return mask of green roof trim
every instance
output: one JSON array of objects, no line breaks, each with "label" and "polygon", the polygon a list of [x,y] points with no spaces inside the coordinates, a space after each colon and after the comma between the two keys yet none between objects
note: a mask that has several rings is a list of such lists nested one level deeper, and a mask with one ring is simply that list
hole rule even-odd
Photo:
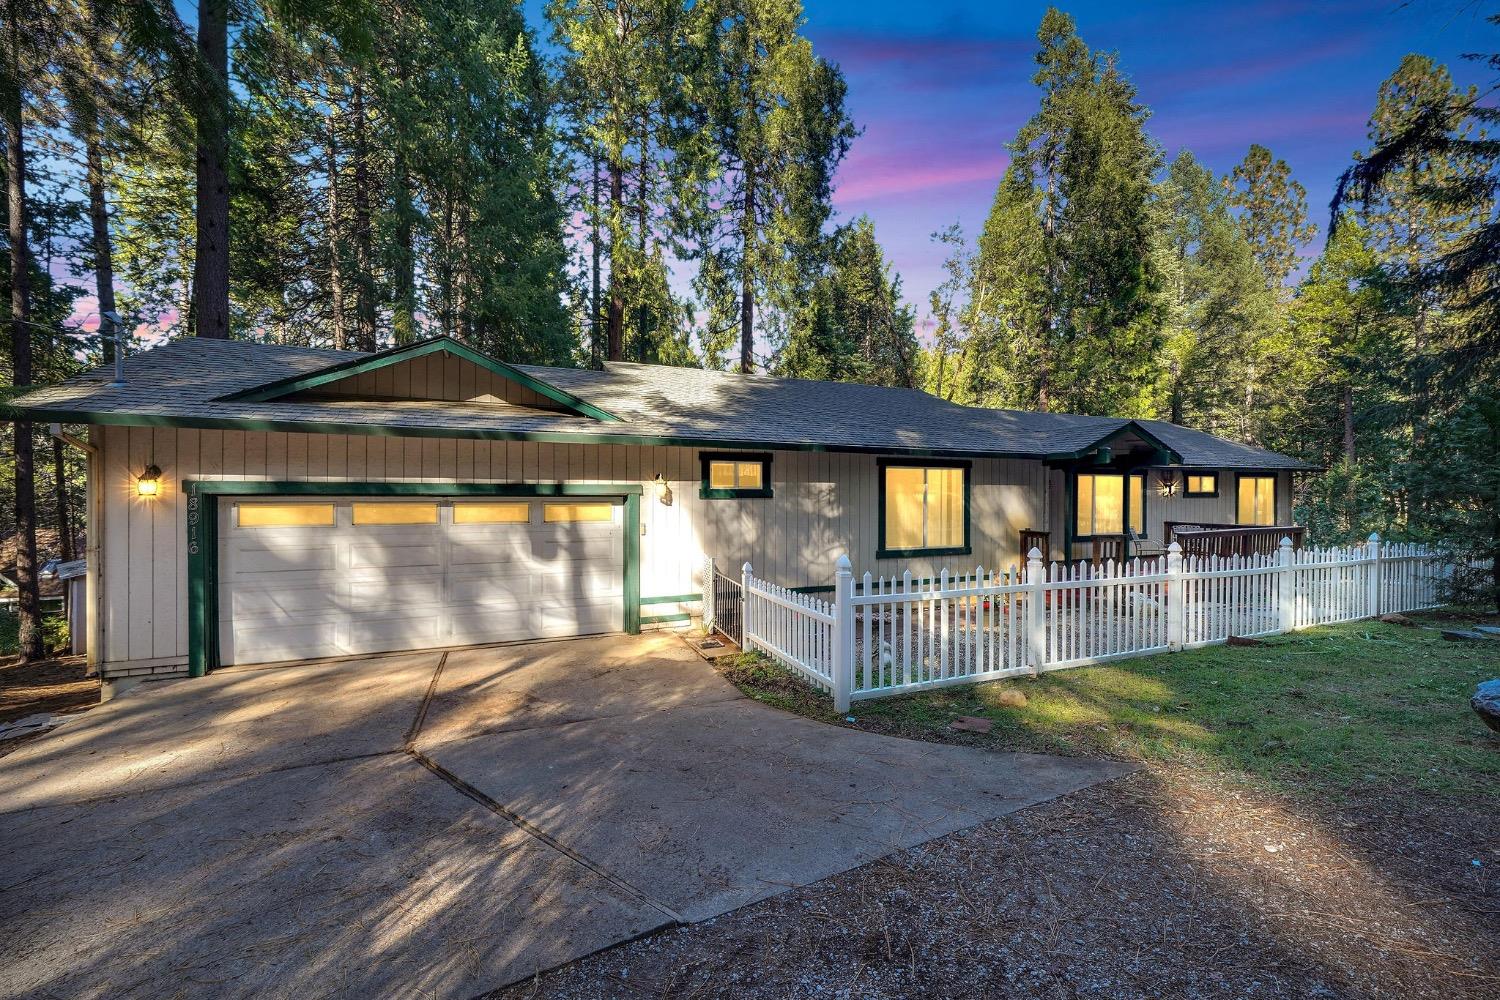
[{"label": "green roof trim", "polygon": [[1134,434],[1158,451],[1169,456],[1173,462],[1181,463],[1183,459],[1180,453],[1163,442],[1155,435],[1146,430],[1138,421],[1133,420],[1110,432],[1091,444],[1070,452],[1062,452],[1047,454],[1046,461],[1061,461],[1081,459],[1127,434]]},{"label": "green roof trim", "polygon": [[448,336],[440,336],[333,365],[312,373],[288,377],[221,397],[224,402],[266,402],[356,376],[364,373],[437,353],[449,354],[517,383],[559,404],[575,414],[604,422],[620,422],[619,417],[553,385],[471,348]]}]

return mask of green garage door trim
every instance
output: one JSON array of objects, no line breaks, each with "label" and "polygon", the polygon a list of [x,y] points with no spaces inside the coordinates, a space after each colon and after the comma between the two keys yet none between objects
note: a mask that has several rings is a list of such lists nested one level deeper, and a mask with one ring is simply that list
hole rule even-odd
[{"label": "green garage door trim", "polygon": [[638,634],[641,622],[640,577],[640,484],[596,484],[568,483],[514,484],[358,482],[217,481],[189,480],[182,483],[187,499],[187,532],[189,588],[189,676],[200,677],[219,666],[218,605],[218,498],[225,496],[456,496],[523,497],[581,496],[610,498],[623,504],[624,586],[624,620],[627,633]]}]

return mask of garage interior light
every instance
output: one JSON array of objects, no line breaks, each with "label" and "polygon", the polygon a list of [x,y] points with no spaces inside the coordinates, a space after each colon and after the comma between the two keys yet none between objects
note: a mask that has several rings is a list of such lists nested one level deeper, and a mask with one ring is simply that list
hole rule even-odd
[{"label": "garage interior light", "polygon": [[149,464],[138,478],[136,485],[138,495],[142,497],[155,497],[159,494],[161,474],[160,468],[154,464]]}]

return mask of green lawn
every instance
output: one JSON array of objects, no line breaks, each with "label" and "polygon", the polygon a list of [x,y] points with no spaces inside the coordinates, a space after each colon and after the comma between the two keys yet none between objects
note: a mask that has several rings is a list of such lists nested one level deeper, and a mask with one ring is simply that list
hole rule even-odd
[{"label": "green lawn", "polygon": [[[1438,626],[1452,623],[1438,619],[1419,619],[1427,628],[1408,628],[1367,621],[1300,632],[1253,647],[1222,646],[1055,672],[1039,678],[990,683],[854,704],[857,727],[898,735],[1011,749],[1177,763],[1255,779],[1289,790],[1327,791],[1371,785],[1409,787],[1445,794],[1500,793],[1500,738],[1490,735],[1467,702],[1477,682],[1500,675],[1500,640],[1459,644],[1442,639]],[[745,692],[771,705],[836,723],[830,700],[758,656],[743,656],[727,667],[728,676]],[[959,734],[948,727],[957,716],[981,716],[995,722],[989,735]],[[1004,707],[997,699],[1008,688],[1026,694],[1025,707]]]}]

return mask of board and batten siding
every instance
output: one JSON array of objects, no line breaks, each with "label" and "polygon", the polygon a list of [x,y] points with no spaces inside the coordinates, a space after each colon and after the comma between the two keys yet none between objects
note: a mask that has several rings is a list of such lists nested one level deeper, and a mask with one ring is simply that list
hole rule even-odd
[{"label": "board and batten siding", "polygon": [[[579,444],[110,426],[93,428],[100,479],[90,521],[102,543],[96,585],[100,607],[89,658],[110,675],[184,667],[188,654],[187,503],[180,486],[184,480],[461,482],[468,483],[642,483],[640,592],[647,618],[687,607],[676,603],[649,603],[651,598],[700,593],[704,554],[714,557],[723,571],[735,576],[745,560],[754,564],[757,576],[790,586],[829,586],[836,558],[847,551],[857,573],[930,575],[943,568],[1008,567],[1020,561],[1019,530],[1044,526],[1044,468],[1036,461],[986,459],[974,461],[971,476],[971,556],[877,560],[878,473],[875,455],[823,452],[772,452],[772,499],[700,500],[700,449],[689,447]],[[163,472],[159,497],[139,498],[134,483],[141,470],[154,462]],[[671,485],[671,504],[663,504],[650,484],[659,473]]]}]

